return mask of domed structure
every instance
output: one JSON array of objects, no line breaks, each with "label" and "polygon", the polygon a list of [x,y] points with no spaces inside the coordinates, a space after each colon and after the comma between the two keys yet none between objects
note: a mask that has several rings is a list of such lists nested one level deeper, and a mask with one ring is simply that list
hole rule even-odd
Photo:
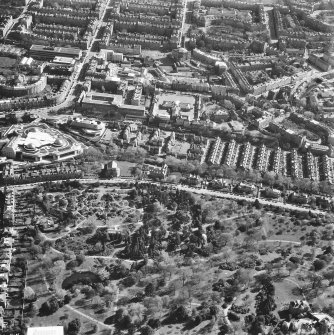
[{"label": "domed structure", "polygon": [[62,143],[60,139],[59,138],[58,136],[53,144],[55,146],[59,146],[57,147],[62,146]]},{"label": "domed structure", "polygon": [[31,127],[33,128],[30,128],[28,132],[37,132],[37,129],[35,127]]},{"label": "domed structure", "polygon": [[30,142],[31,143],[29,143],[26,145],[24,147],[26,151],[35,151],[37,150],[35,145],[34,144]]}]

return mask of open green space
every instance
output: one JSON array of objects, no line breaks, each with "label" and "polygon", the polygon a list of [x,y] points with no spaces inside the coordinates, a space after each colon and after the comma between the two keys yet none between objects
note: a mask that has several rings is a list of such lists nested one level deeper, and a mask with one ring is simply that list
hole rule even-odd
[{"label": "open green space", "polygon": [[[67,182],[59,184],[46,184],[20,194],[18,206],[31,218],[23,239],[29,252],[26,256],[28,270],[25,294],[27,323],[34,326],[49,324],[62,324],[68,327],[75,318],[81,321],[80,333],[103,334],[138,332],[142,334],[223,334],[227,329],[238,334],[255,334],[259,327],[281,327],[284,320],[281,315],[292,300],[305,299],[321,310],[333,315],[326,297],[333,295],[331,283],[334,277],[332,263],[334,252],[329,241],[334,235],[332,215],[320,216],[314,214],[288,211],[246,203],[198,195],[151,184],[89,185]],[[46,220],[59,223],[55,231],[42,231]],[[28,196],[34,204],[30,209],[25,204]],[[270,321],[263,320],[262,315],[267,315]],[[59,213],[70,213],[66,218]]]}]

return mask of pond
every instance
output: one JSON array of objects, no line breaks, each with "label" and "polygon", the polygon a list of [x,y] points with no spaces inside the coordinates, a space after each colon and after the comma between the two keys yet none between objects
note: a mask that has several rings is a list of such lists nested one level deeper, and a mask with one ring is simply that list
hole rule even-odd
[{"label": "pond", "polygon": [[71,275],[64,280],[62,284],[62,288],[65,289],[69,289],[75,284],[80,283],[87,284],[95,282],[100,282],[98,275],[89,271],[84,271],[86,272],[76,272]]}]

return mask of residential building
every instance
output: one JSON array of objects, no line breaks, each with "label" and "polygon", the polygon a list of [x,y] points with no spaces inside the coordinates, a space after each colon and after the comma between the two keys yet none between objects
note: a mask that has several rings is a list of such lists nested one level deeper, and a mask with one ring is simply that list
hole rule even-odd
[{"label": "residential building", "polygon": [[142,170],[144,175],[149,177],[152,178],[164,179],[167,175],[168,170],[168,166],[165,164],[161,165],[163,166],[159,166],[148,164],[143,164],[142,166]]},{"label": "residential building", "polygon": [[184,48],[178,48],[173,50],[172,51],[172,57],[177,61],[185,61],[190,59],[191,57],[191,52]]},{"label": "residential building", "polygon": [[321,69],[322,71],[326,72],[330,70],[331,68],[331,64],[322,58],[314,54],[310,54],[308,59],[310,63]]},{"label": "residential building", "polygon": [[29,95],[35,95],[43,91],[47,84],[47,78],[44,74],[39,77],[35,78],[26,78],[18,74],[17,79],[13,79],[17,82],[13,85],[9,84],[8,80],[3,85],[0,81],[0,95],[7,97],[15,97]]},{"label": "residential building", "polygon": [[12,16],[4,15],[0,15],[0,36],[1,38],[5,37],[9,30],[12,26],[14,21],[13,20]]}]

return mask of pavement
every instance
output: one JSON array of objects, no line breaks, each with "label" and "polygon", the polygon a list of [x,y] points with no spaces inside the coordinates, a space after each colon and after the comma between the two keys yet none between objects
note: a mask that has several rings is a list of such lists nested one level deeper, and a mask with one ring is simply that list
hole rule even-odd
[{"label": "pavement", "polygon": [[64,307],[69,309],[83,317],[87,319],[93,323],[97,324],[103,327],[104,328],[110,329],[114,329],[114,327],[112,326],[110,326],[84,313],[83,313],[75,308],[67,304],[68,305],[64,305]]},{"label": "pavement", "polygon": [[[205,195],[209,195],[214,196],[219,198],[223,198],[230,199],[238,201],[243,200],[250,202],[254,202],[257,198],[259,200],[260,204],[265,205],[270,205],[291,210],[295,210],[305,212],[309,212],[310,210],[311,209],[300,207],[295,205],[283,203],[276,202],[259,198],[245,196],[243,195],[239,195],[228,193],[219,192],[205,189],[201,189],[193,188],[185,186],[178,185],[177,188],[181,190],[184,190],[199,194]],[[325,212],[318,210],[311,210],[312,213],[322,214],[326,213]]]}]

